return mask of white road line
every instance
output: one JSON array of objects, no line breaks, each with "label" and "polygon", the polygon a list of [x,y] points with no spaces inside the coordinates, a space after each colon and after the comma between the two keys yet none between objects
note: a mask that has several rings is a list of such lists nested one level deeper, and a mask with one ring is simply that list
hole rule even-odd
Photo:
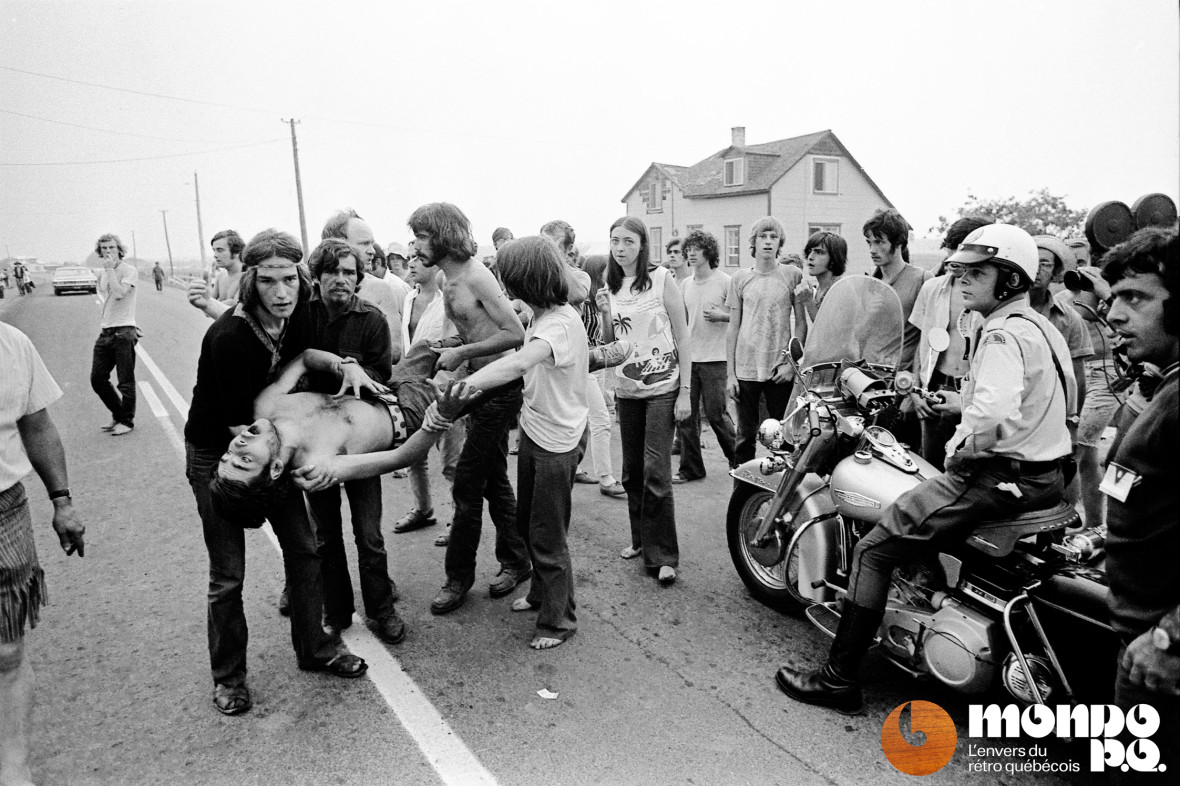
[{"label": "white road line", "polygon": [[150,383],[145,380],[140,380],[138,386],[164,431],[166,436],[181,459],[185,459],[185,448],[183,440],[170,419],[168,411],[157,395]]},{"label": "white road line", "polygon": [[[354,614],[354,625],[342,635],[351,651],[366,660],[369,666],[366,677],[372,681],[380,694],[444,784],[451,786],[485,785],[496,786],[497,781],[443,718],[385,646],[370,633],[359,618]],[[153,412],[159,420],[182,459],[185,455],[183,441],[170,421],[168,412],[149,383],[141,381],[139,385]],[[185,422],[189,406],[143,349],[137,344],[136,351],[176,409],[181,422]],[[275,549],[281,554],[281,547],[270,525],[267,521],[262,528]]]},{"label": "white road line", "polygon": [[135,349],[137,355],[155,378],[161,389],[177,410],[182,422],[186,421],[189,405],[165,376],[162,371],[138,342]]}]

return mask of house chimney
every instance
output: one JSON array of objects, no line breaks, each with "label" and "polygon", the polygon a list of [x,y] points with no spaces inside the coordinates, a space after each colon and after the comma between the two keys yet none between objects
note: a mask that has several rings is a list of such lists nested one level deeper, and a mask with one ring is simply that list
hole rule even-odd
[{"label": "house chimney", "polygon": [[731,127],[731,145],[737,147],[745,147],[745,132],[746,130],[744,126]]}]

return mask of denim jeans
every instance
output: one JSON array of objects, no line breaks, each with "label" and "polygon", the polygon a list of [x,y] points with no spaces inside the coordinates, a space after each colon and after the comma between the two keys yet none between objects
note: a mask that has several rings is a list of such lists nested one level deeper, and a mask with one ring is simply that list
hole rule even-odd
[{"label": "denim jeans", "polygon": [[620,397],[616,399],[622,442],[622,484],[627,492],[632,547],[642,550],[645,566],[649,568],[677,567],[679,556],[671,478],[671,449],[674,426],[674,411],[678,390],[650,398],[634,399]]},{"label": "denim jeans", "polygon": [[690,399],[691,413],[689,418],[677,424],[681,444],[680,475],[689,480],[704,478],[707,474],[701,453],[700,440],[700,418],[702,406],[725,457],[732,467],[735,462],[735,428],[727,410],[726,384],[727,372],[725,361],[692,363]]},{"label": "denim jeans", "polygon": [[456,579],[469,586],[474,580],[476,557],[481,532],[484,499],[488,500],[488,509],[496,531],[495,553],[501,567],[523,572],[530,566],[527,546],[516,527],[516,498],[507,474],[507,438],[509,429],[522,404],[523,384],[518,382],[504,388],[468,414],[467,438],[457,464],[453,491],[454,515],[445,560],[447,578]]},{"label": "denim jeans", "polygon": [[601,370],[587,375],[587,395],[589,410],[587,427],[589,434],[588,448],[583,458],[584,465],[590,467],[592,476],[601,483],[606,479],[614,480],[611,459],[611,440],[612,418],[607,406],[603,387],[605,370]]},{"label": "denim jeans", "polygon": [[[133,427],[136,407],[135,350],[138,340],[138,329],[134,325],[102,329],[93,349],[92,366],[90,380],[93,389],[111,413],[115,421]],[[118,385],[117,391],[110,381],[111,370],[116,370]]]},{"label": "denim jeans", "polygon": [[789,383],[777,383],[769,381],[756,381],[738,380],[739,388],[736,404],[736,411],[738,419],[735,452],[735,463],[741,464],[754,458],[756,440],[760,423],[759,409],[760,397],[765,396],[768,418],[781,419],[785,413],[793,386]]},{"label": "denim jeans", "polygon": [[[209,578],[207,619],[208,643],[214,684],[233,686],[245,684],[248,631],[242,603],[242,590],[245,573],[245,533],[241,526],[220,517],[212,507],[208,477],[224,451],[198,448],[186,442],[186,473],[197,504],[209,559]],[[322,583],[314,533],[305,510],[302,493],[292,486],[283,505],[269,517],[282,549],[287,580],[290,590],[292,640],[299,665],[310,666],[326,662],[338,653],[340,645],[325,633],[322,626]]]},{"label": "denim jeans", "polygon": [[[381,528],[382,514],[381,477],[373,477],[343,483],[349,502],[353,532],[357,550],[361,592],[367,618],[377,621],[383,620],[394,611],[393,593],[388,570],[388,560]],[[325,617],[331,624],[346,628],[355,609],[353,590],[343,542],[340,487],[336,486],[308,496],[309,505],[315,519],[323,577]]]},{"label": "denim jeans", "polygon": [[[449,485],[453,486],[458,459],[465,443],[467,421],[465,417],[455,421],[437,444],[438,450],[442,460],[442,475]],[[411,490],[415,509],[423,513],[433,512],[433,504],[431,495],[429,475],[429,454],[419,462],[408,467]]]},{"label": "denim jeans", "polygon": [[539,608],[536,624],[537,635],[565,639],[576,630],[573,569],[567,539],[572,507],[571,497],[574,478],[587,441],[587,436],[584,432],[581,441],[574,449],[563,453],[550,452],[537,445],[522,428],[518,463],[517,486],[518,497],[517,528],[522,538],[527,542],[533,569],[533,576],[527,596],[528,601]]},{"label": "denim jeans", "polygon": [[[1111,784],[1158,784],[1168,782],[1173,783],[1180,765],[1180,748],[1175,744],[1180,738],[1180,698],[1152,691],[1142,684],[1137,685],[1130,683],[1129,674],[1121,667],[1126,647],[1120,647],[1117,657],[1117,669],[1113,703],[1126,713],[1139,704],[1148,704],[1159,714],[1160,726],[1150,738],[1156,745],[1161,755],[1160,764],[1166,765],[1165,773],[1153,772],[1140,773],[1134,770],[1124,773],[1118,768],[1109,768],[1108,772]],[[1117,737],[1128,747],[1136,738],[1124,728],[1123,732]],[[1171,780],[1164,780],[1166,774]]]}]

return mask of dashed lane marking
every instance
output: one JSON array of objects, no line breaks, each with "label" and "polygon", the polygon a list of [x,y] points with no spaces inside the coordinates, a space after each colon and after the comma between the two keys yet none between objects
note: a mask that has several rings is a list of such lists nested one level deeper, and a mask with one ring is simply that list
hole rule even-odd
[{"label": "dashed lane marking", "polygon": [[[367,661],[369,667],[366,677],[373,682],[379,693],[444,784],[448,786],[496,786],[497,781],[449,725],[385,646],[368,631],[359,617],[354,614],[354,625],[342,635],[350,650]],[[139,386],[153,413],[161,424],[170,442],[183,461],[185,454],[183,439],[171,422],[169,412],[149,382],[139,381]],[[185,422],[189,406],[142,347],[137,344],[136,351],[175,408],[181,422]],[[281,554],[281,547],[268,521],[262,528],[275,549]]]},{"label": "dashed lane marking", "polygon": [[188,404],[141,345],[137,343],[136,348],[137,355],[155,378],[161,389],[177,411],[183,423],[186,419],[189,406]]},{"label": "dashed lane marking", "polygon": [[155,390],[149,382],[141,380],[138,385],[149,406],[163,429],[167,438],[182,461],[185,456],[185,449],[183,441],[179,433],[171,421],[167,409],[157,395]]}]

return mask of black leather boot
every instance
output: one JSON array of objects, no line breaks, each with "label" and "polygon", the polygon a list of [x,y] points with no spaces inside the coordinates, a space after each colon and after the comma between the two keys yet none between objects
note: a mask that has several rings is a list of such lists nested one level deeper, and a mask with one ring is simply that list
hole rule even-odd
[{"label": "black leather boot", "polygon": [[805,672],[787,667],[780,668],[776,674],[776,683],[782,691],[795,700],[820,706],[830,707],[846,715],[859,715],[863,710],[863,697],[857,677],[861,660],[873,642],[884,615],[884,611],[875,611],[846,601],[826,666],[816,671]]}]

